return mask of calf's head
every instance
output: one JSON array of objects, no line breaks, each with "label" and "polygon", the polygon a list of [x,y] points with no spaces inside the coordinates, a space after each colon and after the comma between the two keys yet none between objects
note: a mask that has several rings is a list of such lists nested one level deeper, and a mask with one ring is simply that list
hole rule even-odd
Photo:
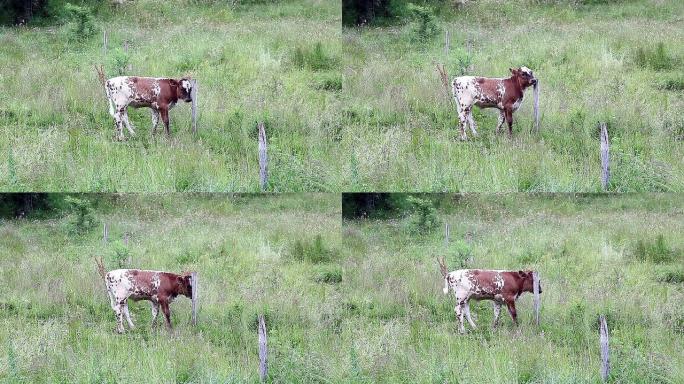
[{"label": "calf's head", "polygon": [[186,102],[192,102],[192,95],[191,97],[192,90],[192,83],[190,78],[183,78],[179,81],[171,80],[171,84],[175,87],[176,91],[176,97]]},{"label": "calf's head", "polygon": [[530,86],[535,86],[538,81],[536,77],[534,77],[533,71],[524,66],[516,69],[514,68],[509,68],[513,78],[516,80],[521,88],[524,89]]},{"label": "calf's head", "polygon": [[178,293],[183,295],[189,298],[192,298],[192,277],[190,271],[178,276],[177,281],[178,289]]},{"label": "calf's head", "polygon": [[[524,271],[520,270],[522,271],[518,271],[519,278],[521,279],[521,284],[523,293],[524,292],[528,292],[533,293],[533,283],[534,281],[533,276],[533,272],[528,270]],[[539,283],[539,292],[541,295],[542,291],[541,283]]]}]

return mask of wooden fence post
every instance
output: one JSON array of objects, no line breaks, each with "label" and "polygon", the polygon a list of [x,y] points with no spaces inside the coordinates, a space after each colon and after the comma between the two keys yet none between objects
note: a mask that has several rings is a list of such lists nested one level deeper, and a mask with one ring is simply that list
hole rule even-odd
[{"label": "wooden fence post", "polygon": [[610,370],[609,357],[609,340],[608,329],[605,315],[600,315],[599,322],[600,320],[600,336],[601,358],[602,363],[601,370],[601,375],[603,382],[607,381],[609,374]]},{"label": "wooden fence post", "polygon": [[267,361],[267,335],[264,316],[262,313],[258,317],[258,329],[259,351],[259,361],[260,359],[259,372],[260,378],[263,383],[266,380],[268,372]]},{"label": "wooden fence post", "polygon": [[450,230],[449,223],[445,223],[445,248],[447,248],[448,250],[449,240]]},{"label": "wooden fence post", "polygon": [[533,88],[534,100],[534,121],[535,133],[539,133],[539,96],[540,88],[539,81],[536,82]]},{"label": "wooden fence post", "polygon": [[107,31],[105,30],[103,30],[103,56],[107,57],[106,56],[107,50],[107,45],[108,41],[107,36]]},{"label": "wooden fence post", "polygon": [[197,93],[198,85],[197,80],[193,79],[192,81],[191,79],[191,84],[192,90],[191,88],[192,110],[192,130],[193,134],[197,134],[197,125],[196,121],[197,111]]},{"label": "wooden fence post", "polygon": [[602,187],[605,192],[607,190],[610,177],[609,160],[609,139],[607,130],[607,126],[605,122],[599,123],[600,129],[600,152],[602,168],[602,175],[601,177]]},{"label": "wooden fence post", "polygon": [[264,124],[263,122],[258,122],[258,148],[259,156],[260,178],[260,187],[262,192],[266,190],[267,185],[268,181],[268,162],[267,145],[267,141]]},{"label": "wooden fence post", "polygon": [[191,275],[192,299],[191,297],[192,309],[192,325],[195,326],[197,325],[197,307],[198,287],[198,283],[197,272],[192,272]]},{"label": "wooden fence post", "polygon": [[103,224],[103,243],[106,245],[108,241],[108,227],[106,222],[104,223]]},{"label": "wooden fence post", "polygon": [[[128,54],[129,42],[130,41],[126,40],[124,42],[124,51],[126,54],[126,55]],[[132,64],[129,63],[128,66],[127,71],[130,72],[132,71]]]},{"label": "wooden fence post", "polygon": [[540,286],[539,275],[537,271],[533,271],[533,287],[534,301],[535,323],[538,327],[540,324],[540,296],[539,292]]},{"label": "wooden fence post", "polygon": [[450,40],[449,31],[448,28],[445,32],[445,59],[448,59],[449,50]]},{"label": "wooden fence post", "polygon": [[[124,237],[124,245],[128,250],[129,237],[129,233],[127,232],[125,232]],[[127,261],[128,266],[130,266],[132,262],[132,259],[130,251],[129,250]]]}]

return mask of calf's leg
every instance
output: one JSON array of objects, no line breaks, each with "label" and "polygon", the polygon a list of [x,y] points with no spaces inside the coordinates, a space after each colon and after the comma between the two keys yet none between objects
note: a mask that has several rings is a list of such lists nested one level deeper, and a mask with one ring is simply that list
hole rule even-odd
[{"label": "calf's leg", "polygon": [[509,131],[509,137],[512,137],[512,126],[513,120],[512,115],[513,111],[510,109],[506,109],[505,112],[505,116]]},{"label": "calf's leg", "polygon": [[151,116],[152,114],[152,134],[153,136],[156,132],[157,127],[159,122],[160,115],[159,111],[153,108],[150,110],[152,111]]},{"label": "calf's leg", "polygon": [[131,135],[135,135],[135,132],[133,128],[132,124],[129,119],[127,112],[127,109],[125,109],[123,113],[123,122],[125,123],[126,127]]},{"label": "calf's leg", "polygon": [[471,317],[470,312],[469,302],[466,302],[464,307],[465,311],[465,315],[470,325],[473,329],[476,329],[477,327]]},{"label": "calf's leg", "polygon": [[472,109],[471,109],[468,115],[468,119],[471,131],[474,137],[477,136],[478,136],[478,134],[476,130],[477,125],[476,124],[472,113]]},{"label": "calf's leg", "polygon": [[152,326],[153,328],[156,324],[156,321],[158,316],[159,310],[159,303],[153,302],[152,303],[151,307],[152,315]]},{"label": "calf's leg", "polygon": [[128,303],[126,302],[123,307],[124,313],[129,326],[131,330],[135,328],[131,318],[128,306]]},{"label": "calf's leg", "polygon": [[164,108],[163,107],[160,111],[162,121],[165,127],[165,130],[167,137],[170,137],[169,118],[169,113],[168,109]]},{"label": "calf's leg", "polygon": [[500,131],[501,126],[504,124],[505,118],[505,112],[502,110],[499,111],[499,116],[498,121],[495,132],[498,134]]},{"label": "calf's leg", "polygon": [[124,317],[123,308],[123,302],[119,302],[116,306],[114,310],[116,315],[117,325],[116,332],[122,335],[125,331],[123,324],[123,315]]},{"label": "calf's leg", "polygon": [[501,309],[501,303],[497,301],[494,301],[494,317],[493,328],[496,328],[498,324],[498,320],[500,315]]},{"label": "calf's leg", "polygon": [[515,301],[507,301],[506,304],[507,304],[507,308],[512,319],[515,325],[518,326],[517,315],[515,304]]},{"label": "calf's leg", "polygon": [[173,328],[172,327],[170,316],[170,312],[169,303],[165,301],[160,302],[160,303],[162,311],[165,317],[166,322],[166,326],[169,330]]},{"label": "calf's leg", "polygon": [[123,119],[121,111],[118,111],[113,114],[116,126],[116,139],[122,142],[125,138],[123,134]]}]

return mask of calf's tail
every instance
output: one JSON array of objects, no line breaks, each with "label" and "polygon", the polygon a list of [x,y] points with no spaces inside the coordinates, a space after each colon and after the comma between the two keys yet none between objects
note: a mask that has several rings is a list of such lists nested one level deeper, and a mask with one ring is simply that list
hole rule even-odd
[{"label": "calf's tail", "polygon": [[96,64],[95,68],[98,74],[98,78],[105,91],[106,96],[108,100],[109,107],[109,111],[110,115],[114,116],[114,107],[113,102],[109,88],[106,84],[107,83],[105,73],[104,75],[104,70],[102,64],[98,67]]},{"label": "calf's tail", "polygon": [[448,269],[445,262],[445,258],[444,257],[440,258],[437,258],[438,263],[440,267],[440,271],[443,277],[445,286],[444,284],[443,292],[444,294],[448,294],[449,290],[448,273]]},{"label": "calf's tail", "polygon": [[103,261],[102,257],[99,258],[95,257],[95,260],[97,264],[99,274],[103,280],[104,281],[105,280],[106,272]]}]

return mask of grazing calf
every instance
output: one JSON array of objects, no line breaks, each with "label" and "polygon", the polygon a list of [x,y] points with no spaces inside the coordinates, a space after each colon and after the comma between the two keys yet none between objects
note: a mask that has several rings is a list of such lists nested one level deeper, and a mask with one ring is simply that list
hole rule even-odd
[{"label": "grazing calf", "polygon": [[105,89],[109,104],[109,112],[115,120],[118,140],[124,140],[123,125],[127,128],[131,135],[135,134],[133,127],[128,118],[127,110],[130,105],[135,108],[142,107],[152,108],[152,133],[156,132],[160,116],[165,126],[166,135],[170,137],[169,120],[169,110],[180,100],[191,103],[192,84],[190,78],[183,78],[179,80],[164,78],[157,78],[126,76],[118,76],[105,81]]},{"label": "grazing calf", "polygon": [[[464,316],[473,328],[477,328],[470,315],[469,300],[492,300],[494,304],[494,320],[493,327],[497,326],[501,305],[505,303],[514,323],[518,326],[515,302],[523,292],[533,292],[533,271],[510,271],[469,269],[457,270],[449,273],[443,258],[438,260],[445,285],[443,290],[444,294],[448,294],[450,288],[454,293],[457,301],[455,311],[459,324],[459,333],[465,333],[464,322]],[[539,293],[543,292],[540,284]]]},{"label": "grazing calf", "polygon": [[131,319],[128,307],[128,298],[135,301],[142,300],[149,300],[152,304],[152,325],[154,327],[160,306],[166,320],[167,329],[172,329],[169,304],[178,296],[183,295],[191,299],[192,295],[191,274],[187,273],[180,275],[165,272],[131,269],[118,269],[105,273],[102,262],[98,261],[99,271],[105,282],[110,299],[112,308],[115,312],[117,321],[117,333],[124,333],[123,320],[125,316],[130,328],[134,330],[134,325]]},{"label": "grazing calf", "polygon": [[509,136],[512,136],[512,115],[521,105],[524,95],[524,90],[530,86],[536,86],[538,81],[529,68],[523,66],[517,69],[510,68],[511,78],[491,78],[468,76],[456,77],[452,83],[453,96],[456,102],[462,141],[466,139],[465,127],[468,123],[473,134],[477,136],[476,125],[472,113],[473,105],[483,108],[498,108],[500,113],[496,130],[497,134],[505,119],[509,129]]}]

